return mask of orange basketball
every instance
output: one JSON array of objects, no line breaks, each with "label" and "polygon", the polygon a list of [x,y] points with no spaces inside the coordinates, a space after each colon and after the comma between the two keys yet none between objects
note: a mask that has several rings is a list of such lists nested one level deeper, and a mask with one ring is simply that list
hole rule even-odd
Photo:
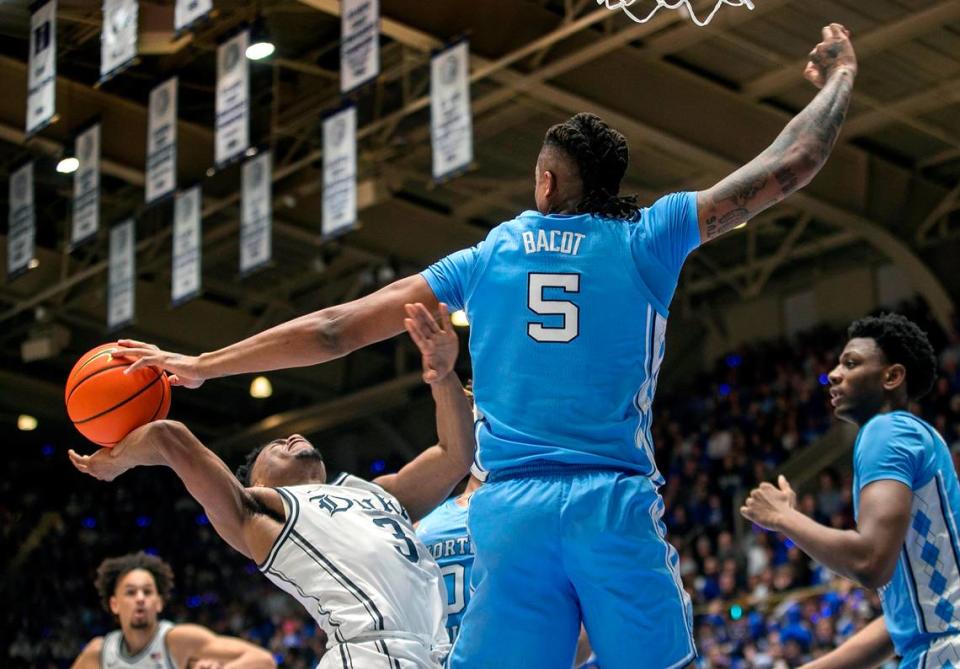
[{"label": "orange basketball", "polygon": [[170,387],[166,375],[154,368],[143,368],[124,375],[124,370],[132,363],[132,359],[111,357],[111,353],[119,348],[114,342],[96,347],[81,357],[72,369],[66,384],[65,397],[67,412],[75,427],[86,437],[101,446],[112,447],[133,430],[151,421],[165,418],[170,407]]}]

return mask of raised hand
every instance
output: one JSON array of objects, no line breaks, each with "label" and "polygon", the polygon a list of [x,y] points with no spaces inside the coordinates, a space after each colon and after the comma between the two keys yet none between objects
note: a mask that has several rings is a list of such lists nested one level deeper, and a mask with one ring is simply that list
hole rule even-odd
[{"label": "raised hand", "polygon": [[796,507],[796,494],[784,476],[780,474],[777,487],[767,482],[762,483],[750,493],[740,511],[745,518],[769,530],[779,531],[782,519],[785,514]]},{"label": "raised hand", "polygon": [[804,76],[818,88],[822,88],[833,73],[841,69],[848,69],[852,74],[856,74],[857,68],[857,59],[850,38],[850,32],[843,25],[836,23],[832,23],[822,29],[822,41],[816,45],[809,55],[809,60],[804,71]]},{"label": "raised hand", "polygon": [[199,358],[195,356],[188,356],[161,350],[157,346],[134,340],[122,339],[118,341],[118,348],[112,355],[116,358],[132,358],[136,360],[124,372],[129,373],[143,367],[155,367],[168,373],[168,379],[171,385],[189,388],[197,388],[205,381],[205,377],[201,374],[199,362]]},{"label": "raised hand", "polygon": [[140,427],[133,431],[118,444],[111,448],[102,448],[90,455],[81,455],[72,449],[68,449],[68,456],[77,470],[104,481],[111,481],[125,472],[137,466],[162,464],[163,459],[150,436],[153,431],[162,427],[163,421],[156,421]]},{"label": "raised hand", "polygon": [[446,377],[453,369],[459,352],[459,339],[450,320],[448,308],[443,302],[439,304],[440,320],[439,324],[422,303],[404,305],[408,317],[404,319],[404,326],[422,353],[423,378],[426,383],[435,383]]}]

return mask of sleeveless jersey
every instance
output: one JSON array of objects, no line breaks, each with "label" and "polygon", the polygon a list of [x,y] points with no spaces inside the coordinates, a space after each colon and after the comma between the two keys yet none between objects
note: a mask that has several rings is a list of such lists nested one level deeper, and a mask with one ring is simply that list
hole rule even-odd
[{"label": "sleeveless jersey", "polygon": [[417,533],[437,562],[445,581],[447,596],[446,602],[447,630],[450,642],[455,641],[463,614],[470,600],[470,590],[471,576],[474,558],[474,550],[467,528],[468,507],[457,504],[457,497],[452,497],[421,520],[417,528]]},{"label": "sleeveless jersey", "polygon": [[[898,654],[903,657],[905,667],[920,659],[919,666],[934,666],[926,659],[926,654],[944,641],[953,654],[960,642],[960,536],[957,516],[960,512],[960,487],[948,446],[930,424],[905,411],[896,411],[875,416],[861,428],[854,446],[854,510],[858,513],[860,493],[865,486],[880,480],[895,480],[907,486],[913,491],[910,524],[891,581],[878,589],[887,628]],[[949,666],[946,662],[936,661],[935,666]],[[959,658],[950,653],[950,658],[956,662]]]},{"label": "sleeveless jersey", "polygon": [[695,193],[678,193],[665,196],[630,220],[613,220],[594,215],[542,215],[531,210],[494,228],[478,246],[449,255],[421,273],[439,300],[456,309],[465,309],[470,322],[470,349],[477,411],[477,464],[488,472],[554,464],[619,469],[648,475],[658,485],[663,482],[656,468],[650,430],[653,401],[659,369],[664,356],[667,312],[686,256],[700,242]]},{"label": "sleeveless jersey", "polygon": [[395,498],[378,485],[350,475],[342,475],[329,484],[308,484],[277,489],[283,500],[287,520],[260,570],[275,584],[298,600],[326,633],[331,645],[384,637],[417,638],[427,649],[447,647],[444,609],[446,594],[439,568],[427,549],[417,537],[406,512]]},{"label": "sleeveless jersey", "polygon": [[177,669],[172,657],[166,645],[166,635],[174,628],[174,624],[168,621],[160,620],[154,638],[136,655],[131,655],[127,652],[122,630],[115,630],[107,634],[104,638],[100,656],[100,664],[103,669]]}]

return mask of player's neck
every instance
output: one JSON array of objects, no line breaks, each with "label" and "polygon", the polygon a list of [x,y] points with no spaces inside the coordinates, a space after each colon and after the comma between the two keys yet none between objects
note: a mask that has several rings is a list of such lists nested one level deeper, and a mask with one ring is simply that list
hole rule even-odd
[{"label": "player's neck", "polygon": [[889,413],[896,411],[909,411],[909,401],[905,398],[897,398],[889,397],[884,402],[879,409],[870,413],[855,421],[859,427],[862,427],[876,416]]},{"label": "player's neck", "polygon": [[159,625],[155,622],[152,626],[143,628],[123,627],[122,629],[125,651],[129,656],[134,656],[141,652],[153,639],[157,632]]}]

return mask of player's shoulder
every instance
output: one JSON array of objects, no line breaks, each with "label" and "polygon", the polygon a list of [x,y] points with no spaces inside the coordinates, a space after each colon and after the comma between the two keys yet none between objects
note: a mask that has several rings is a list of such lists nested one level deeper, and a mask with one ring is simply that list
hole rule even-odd
[{"label": "player's shoulder", "polygon": [[876,415],[863,426],[863,440],[881,440],[886,441],[895,437],[906,438],[914,437],[923,440],[928,436],[928,432],[924,427],[924,422],[919,418],[905,411],[895,411]]},{"label": "player's shoulder", "polygon": [[75,669],[84,669],[88,667],[99,667],[101,654],[104,644],[104,636],[98,636],[90,640],[82,650],[72,666]]},{"label": "player's shoulder", "polygon": [[171,650],[176,650],[181,644],[191,644],[211,638],[215,634],[210,629],[201,625],[190,623],[177,623],[179,624],[168,623],[166,631],[166,643]]},{"label": "player's shoulder", "polygon": [[327,483],[327,485],[335,486],[347,489],[361,490],[371,492],[384,493],[388,492],[383,487],[375,482],[358,477],[348,473],[342,473]]}]

